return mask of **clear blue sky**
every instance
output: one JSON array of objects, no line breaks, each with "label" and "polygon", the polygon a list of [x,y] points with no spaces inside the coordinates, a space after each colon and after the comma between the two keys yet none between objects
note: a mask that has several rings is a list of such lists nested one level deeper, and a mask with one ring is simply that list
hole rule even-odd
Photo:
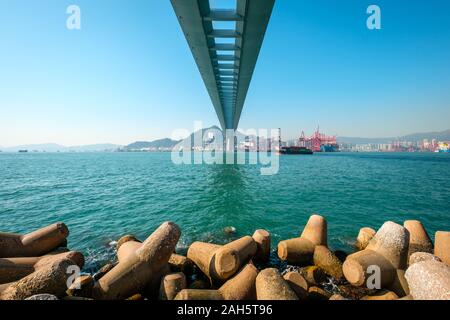
[{"label": "clear blue sky", "polygon": [[[216,115],[172,8],[168,0],[27,0],[0,0],[0,146],[52,142],[70,145],[111,142],[121,144],[170,136],[173,130],[180,128],[192,129],[194,120],[201,120],[207,126],[217,124]],[[450,1],[444,0],[277,0],[239,125],[244,128],[284,128],[284,138],[297,137],[303,128],[309,134],[319,124],[326,133],[344,136],[395,136],[415,132],[448,129],[450,116]],[[79,5],[82,12],[82,28],[79,32],[66,30],[66,7],[71,4]],[[378,4],[382,11],[382,30],[372,32],[366,28],[366,10],[369,4]]]}]

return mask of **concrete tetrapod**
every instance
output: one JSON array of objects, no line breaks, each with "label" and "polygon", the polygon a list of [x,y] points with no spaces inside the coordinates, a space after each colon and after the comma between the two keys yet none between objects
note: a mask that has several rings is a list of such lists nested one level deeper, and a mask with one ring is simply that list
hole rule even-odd
[{"label": "concrete tetrapod", "polygon": [[450,232],[437,231],[435,235],[435,249],[434,254],[439,258],[445,263],[450,266]]},{"label": "concrete tetrapod", "polygon": [[365,296],[360,299],[361,300],[398,300],[399,298],[397,294],[391,291],[386,290],[382,290],[371,296]]},{"label": "concrete tetrapod", "polygon": [[315,246],[320,245],[327,246],[327,222],[323,216],[317,215],[312,215],[309,219],[301,235],[301,238],[307,239],[312,242]]},{"label": "concrete tetrapod", "polygon": [[321,288],[314,286],[312,287],[310,287],[308,291],[308,299],[311,300],[328,300],[331,298],[332,294]]},{"label": "concrete tetrapod", "polygon": [[273,268],[269,268],[261,271],[258,275],[256,279],[256,286],[257,300],[298,300],[297,296],[286,281],[282,277],[277,269]]},{"label": "concrete tetrapod", "polygon": [[122,236],[117,242],[116,246],[117,252],[123,244],[127,242],[132,242],[130,241],[142,243],[141,241],[137,239],[134,235],[124,235],[126,236]]},{"label": "concrete tetrapod", "polygon": [[82,275],[75,279],[75,280],[70,287],[66,290],[66,294],[69,296],[73,297],[77,297],[90,298],[92,295],[92,290],[94,286],[95,282],[93,277],[90,275]]},{"label": "concrete tetrapod", "polygon": [[223,260],[221,259],[222,255],[222,251],[226,252],[228,250],[234,251],[237,253],[239,260],[239,268],[245,263],[249,261],[249,260],[253,258],[257,251],[257,244],[252,237],[246,236],[241,238],[227,244],[222,247],[216,254],[216,263]]},{"label": "concrete tetrapod", "polygon": [[290,273],[286,273],[283,277],[300,300],[306,300],[308,297],[308,293],[309,287],[308,283],[304,277],[298,272],[288,272]]},{"label": "concrete tetrapod", "polygon": [[405,270],[398,269],[397,268],[395,276],[394,274],[394,279],[391,285],[390,285],[388,289],[392,291],[399,297],[403,297],[409,295],[409,287],[407,281],[405,277]]},{"label": "concrete tetrapod", "polygon": [[255,284],[256,278],[258,274],[256,267],[251,264],[248,264],[238,272],[234,277],[229,280],[223,285],[218,290],[222,296],[226,300],[256,300],[256,291]]},{"label": "concrete tetrapod", "polygon": [[179,272],[180,273],[176,273],[165,275],[161,281],[160,292],[160,296],[159,296],[161,300],[173,300],[179,292],[187,287],[186,277],[183,273]]},{"label": "concrete tetrapod", "polygon": [[[145,287],[155,280],[156,276],[161,276],[160,270],[167,266],[168,261],[176,246],[181,234],[179,227],[175,224],[170,222],[166,222],[159,227],[138,249],[122,260],[110,271],[101,278],[94,287],[93,294],[93,298],[105,300],[125,299],[145,289]],[[124,243],[121,248],[125,245]]]},{"label": "concrete tetrapod", "polygon": [[345,277],[352,285],[359,286],[367,285],[367,278],[373,274],[375,277],[379,276],[381,288],[385,288],[394,282],[396,275],[396,269],[406,270],[409,242],[409,232],[403,227],[393,222],[386,222],[379,230],[375,236],[370,242],[366,249],[348,256],[343,265],[343,272]]},{"label": "concrete tetrapod", "polygon": [[278,247],[278,255],[281,260],[286,261],[291,264],[299,265],[303,265],[311,263],[313,259],[315,245],[327,245],[327,222],[323,217],[316,215],[312,215],[308,221],[300,237],[279,242]]},{"label": "concrete tetrapod", "polygon": [[72,251],[62,253],[52,254],[40,257],[32,257],[10,258],[0,258],[0,284],[8,283],[16,281],[32,273],[41,268],[58,260],[69,259],[73,261],[81,268],[83,267],[84,263],[84,258],[83,254],[79,252]]},{"label": "concrete tetrapod", "polygon": [[404,222],[404,227],[408,230],[410,234],[409,249],[408,256],[416,252],[422,252],[433,253],[433,244],[424,227],[420,221],[414,220],[409,220]]},{"label": "concrete tetrapod", "polygon": [[[117,256],[119,261],[123,260],[135,251],[142,246],[142,243],[133,236],[128,235],[119,239],[117,247]],[[170,269],[173,273],[182,272],[186,274],[192,273],[193,269],[193,262],[184,256],[173,253],[170,257],[168,262]]]},{"label": "concrete tetrapod", "polygon": [[325,273],[322,269],[317,266],[309,266],[301,269],[301,274],[307,282],[309,286],[316,286],[326,281],[327,277]]},{"label": "concrete tetrapod", "polygon": [[265,230],[261,229],[255,231],[252,237],[254,241],[255,241],[257,245],[257,249],[254,260],[260,262],[264,262],[268,261],[270,257],[271,243],[271,237],[269,232]]},{"label": "concrete tetrapod", "polygon": [[[117,247],[117,257],[119,262],[127,260],[130,256],[134,255],[137,250],[142,247],[143,243],[132,236],[128,235],[119,239]],[[169,264],[165,264],[159,269],[154,271],[151,281],[147,284],[145,289],[143,289],[142,293],[148,295],[149,298],[157,298],[161,283],[161,279],[165,276],[171,273],[171,268],[170,270]],[[174,255],[172,253],[171,257]],[[170,263],[170,257],[169,260]]]},{"label": "concrete tetrapod", "polygon": [[416,263],[410,266],[407,270],[405,275],[410,289],[410,295],[416,300],[450,300],[450,267],[445,263],[433,260],[429,260]]},{"label": "concrete tetrapod", "polygon": [[178,254],[172,254],[170,258],[168,263],[169,263],[170,270],[173,272],[182,272],[188,275],[192,274],[194,265],[192,261],[186,257]]},{"label": "concrete tetrapod", "polygon": [[430,253],[422,252],[418,252],[411,254],[409,258],[409,266],[414,265],[412,264],[417,263],[423,261],[433,260],[437,261],[442,262],[441,259]]},{"label": "concrete tetrapod", "polygon": [[189,289],[184,289],[178,293],[174,300],[182,300],[186,301],[191,300],[205,300],[209,301],[218,300],[223,300],[223,298],[219,292],[219,291],[215,290],[211,290]]},{"label": "concrete tetrapod", "polygon": [[0,258],[23,257],[35,257],[44,255],[57,248],[64,243],[69,233],[67,226],[63,223],[56,223],[24,235],[8,233],[0,233]]},{"label": "concrete tetrapod", "polygon": [[212,280],[225,281],[234,275],[244,263],[251,259],[256,252],[257,248],[256,242],[251,237],[247,236],[222,246],[208,243],[199,242],[195,242],[188,248],[187,258],[194,262],[204,274],[208,276]]},{"label": "concrete tetrapod", "polygon": [[40,268],[36,271],[18,281],[13,283],[0,293],[0,300],[23,300],[34,295],[41,294],[52,294],[58,297],[64,296],[68,285],[67,281],[72,273],[71,273],[69,268],[74,267],[74,261],[67,259],[60,259],[44,267]]},{"label": "concrete tetrapod", "polygon": [[335,254],[328,249],[327,247],[323,246],[316,246],[315,249],[313,258],[314,264],[323,270],[329,275],[333,277],[338,280],[341,280],[343,277],[342,265],[341,261],[337,258]]},{"label": "concrete tetrapod", "polygon": [[365,227],[366,228],[361,228],[357,237],[356,243],[355,246],[356,246],[358,250],[364,250],[372,239],[375,236],[376,232],[375,230],[371,228]]}]

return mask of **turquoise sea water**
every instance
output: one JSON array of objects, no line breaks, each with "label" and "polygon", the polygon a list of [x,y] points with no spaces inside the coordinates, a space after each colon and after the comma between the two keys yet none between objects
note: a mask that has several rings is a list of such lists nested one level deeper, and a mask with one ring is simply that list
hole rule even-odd
[{"label": "turquoise sea water", "polygon": [[[179,224],[183,233],[178,249],[183,250],[192,242],[198,240],[222,243],[243,235],[252,234],[255,229],[264,228],[273,234],[273,248],[279,240],[298,236],[309,216],[315,212],[327,217],[329,227],[329,245],[334,249],[350,250],[351,244],[361,227],[369,226],[378,229],[384,221],[390,220],[400,223],[408,219],[420,219],[432,237],[437,230],[450,230],[450,154],[371,154],[355,153],[317,154],[313,156],[282,156],[280,160],[280,173],[273,176],[261,176],[259,168],[254,166],[208,165],[173,165],[169,153],[145,153],[13,154],[1,153],[0,158],[0,231],[24,233],[57,221],[64,221],[70,229],[69,248],[83,251],[88,258],[87,268],[94,268],[114,256],[110,242],[126,234],[134,234],[144,239],[164,221],[170,220]],[[233,235],[226,235],[222,229],[231,225],[238,231]]]}]

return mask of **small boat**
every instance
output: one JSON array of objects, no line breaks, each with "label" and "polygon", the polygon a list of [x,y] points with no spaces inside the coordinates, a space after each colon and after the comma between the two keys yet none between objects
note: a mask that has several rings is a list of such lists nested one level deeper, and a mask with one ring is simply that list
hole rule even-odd
[{"label": "small boat", "polygon": [[22,153],[28,153],[28,150],[20,150],[17,152]]},{"label": "small boat", "polygon": [[279,151],[280,154],[293,155],[311,155],[315,153],[312,150],[305,147],[300,147],[292,146],[290,147],[282,147]]}]

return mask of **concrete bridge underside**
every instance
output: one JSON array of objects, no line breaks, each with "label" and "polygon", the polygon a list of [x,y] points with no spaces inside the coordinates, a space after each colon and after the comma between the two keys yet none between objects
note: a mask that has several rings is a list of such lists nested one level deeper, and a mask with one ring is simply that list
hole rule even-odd
[{"label": "concrete bridge underside", "polygon": [[[276,0],[236,0],[236,8],[228,9],[212,9],[208,0],[171,0],[171,2],[210,96],[221,125],[223,129],[237,129],[244,104],[254,70],[274,4]],[[216,27],[216,25],[227,25],[227,27]]]}]

